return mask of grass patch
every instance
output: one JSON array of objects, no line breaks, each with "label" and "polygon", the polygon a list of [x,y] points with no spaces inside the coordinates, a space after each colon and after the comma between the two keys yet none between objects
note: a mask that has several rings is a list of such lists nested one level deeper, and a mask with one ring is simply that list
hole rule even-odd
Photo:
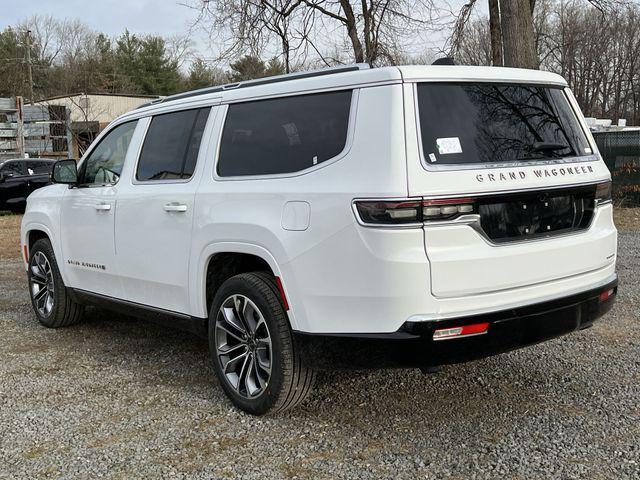
[{"label": "grass patch", "polygon": [[0,215],[0,260],[13,260],[20,259],[21,255],[20,250],[20,226],[22,215]]},{"label": "grass patch", "polygon": [[634,208],[614,207],[614,220],[616,227],[620,230],[640,230],[640,208]]}]

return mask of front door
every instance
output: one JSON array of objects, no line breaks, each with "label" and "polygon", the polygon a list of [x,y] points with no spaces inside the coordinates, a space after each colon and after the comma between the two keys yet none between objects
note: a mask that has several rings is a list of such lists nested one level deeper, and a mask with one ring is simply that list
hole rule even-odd
[{"label": "front door", "polygon": [[125,300],[174,312],[189,313],[188,279],[194,204],[196,189],[203,172],[203,158],[198,162],[200,146],[211,108],[203,108],[156,115],[150,121],[137,164],[126,172],[127,181],[123,182],[118,193],[118,212],[115,223],[117,259]]},{"label": "front door", "polygon": [[63,257],[59,262],[65,270],[68,286],[98,294],[116,297],[121,296],[121,285],[118,278],[115,257],[114,223],[117,205],[116,200],[121,172],[127,157],[133,156],[130,148],[137,124],[137,120],[119,125],[110,130],[88,154],[79,166],[79,185],[66,191],[62,200],[60,233]]}]

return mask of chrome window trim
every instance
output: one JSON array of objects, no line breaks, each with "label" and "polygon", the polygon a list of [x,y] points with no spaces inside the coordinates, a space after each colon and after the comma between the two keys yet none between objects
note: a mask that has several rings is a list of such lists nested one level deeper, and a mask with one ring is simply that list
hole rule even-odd
[{"label": "chrome window trim", "polygon": [[213,167],[213,179],[216,181],[231,181],[262,180],[292,178],[300,176],[317,171],[339,161],[348,155],[354,142],[358,102],[360,89],[349,89],[342,88],[330,90],[314,91],[312,93],[302,94],[280,95],[267,98],[272,99],[284,98],[294,96],[301,96],[340,91],[351,90],[352,94],[349,113],[349,118],[345,145],[342,151],[333,157],[308,168],[290,173],[237,176],[220,176],[217,171],[220,158],[221,141],[227,117],[229,106],[235,103],[245,103],[264,100],[262,98],[258,100],[242,100],[237,102],[222,104],[224,108],[222,115],[220,127],[216,138],[217,142]]},{"label": "chrome window trim", "polygon": [[[479,81],[426,82],[414,82],[412,91],[413,93],[413,104],[420,162],[423,168],[428,171],[457,171],[487,169],[510,168],[545,165],[551,165],[599,161],[599,156],[595,153],[585,155],[552,159],[506,162],[484,163],[448,164],[441,164],[435,165],[427,162],[424,152],[422,139],[417,89],[418,83],[430,83],[434,84],[443,83],[497,83],[530,85],[532,83],[522,82],[496,82],[483,80]],[[596,152],[593,147],[590,137],[584,130],[582,122],[565,91],[567,87],[562,88],[558,85],[542,83],[533,85],[540,86],[546,86],[561,89],[592,151]]]}]

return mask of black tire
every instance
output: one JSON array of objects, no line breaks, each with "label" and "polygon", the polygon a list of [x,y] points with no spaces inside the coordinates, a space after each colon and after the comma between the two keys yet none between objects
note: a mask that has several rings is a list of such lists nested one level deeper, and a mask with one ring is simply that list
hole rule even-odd
[{"label": "black tire", "polygon": [[[29,266],[27,274],[29,287],[29,291],[33,309],[39,322],[44,326],[50,328],[66,327],[81,322],[83,311],[83,306],[73,301],[67,291],[62,279],[50,241],[46,239],[40,239],[34,243],[29,254]],[[35,263],[42,259],[43,255],[48,263],[51,275],[49,280],[44,284],[40,275],[41,271]],[[40,297],[36,298],[36,288],[40,294],[41,290],[52,299],[52,306],[48,312],[40,302]],[[46,293],[43,289],[49,289]]]},{"label": "black tire", "polygon": [[[212,361],[217,375],[223,389],[235,406],[248,413],[258,415],[277,413],[294,407],[304,400],[311,392],[315,379],[315,372],[302,364],[299,356],[294,349],[291,331],[286,313],[284,309],[277,285],[273,276],[264,272],[254,272],[237,275],[224,282],[215,295],[209,315],[209,347]],[[248,398],[248,389],[243,396],[223,373],[223,356],[218,354],[219,340],[216,335],[227,335],[216,326],[221,307],[235,296],[250,300],[259,311],[257,315],[260,320],[254,334],[263,323],[267,325],[270,341],[270,375],[261,391],[254,397]],[[258,376],[258,363],[249,363],[249,376],[253,371]],[[238,384],[242,383],[242,370],[238,377]],[[254,349],[254,361],[258,362],[256,354]],[[244,347],[249,352],[249,347]]]}]

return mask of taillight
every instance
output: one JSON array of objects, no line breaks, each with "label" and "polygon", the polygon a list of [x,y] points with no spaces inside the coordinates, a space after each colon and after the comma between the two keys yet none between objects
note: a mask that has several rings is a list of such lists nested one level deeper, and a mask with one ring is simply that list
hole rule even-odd
[{"label": "taillight", "polygon": [[475,198],[461,198],[457,199],[439,199],[423,200],[423,216],[425,221],[450,219],[463,214],[471,214],[476,212]]},{"label": "taillight", "polygon": [[407,226],[421,224],[426,221],[449,220],[463,214],[477,213],[475,198],[455,198],[453,199],[435,199],[415,200],[411,199],[401,200],[366,200],[354,202],[360,220],[364,224],[370,225]]},{"label": "taillight", "polygon": [[606,203],[611,201],[612,197],[612,185],[611,181],[606,181],[596,185],[596,192],[595,196],[597,204],[601,204]]},{"label": "taillight", "polygon": [[422,216],[421,212],[422,202],[418,200],[403,200],[399,201],[359,201],[355,202],[357,211],[362,222],[366,224],[377,225],[400,225],[415,224],[422,221]]}]

